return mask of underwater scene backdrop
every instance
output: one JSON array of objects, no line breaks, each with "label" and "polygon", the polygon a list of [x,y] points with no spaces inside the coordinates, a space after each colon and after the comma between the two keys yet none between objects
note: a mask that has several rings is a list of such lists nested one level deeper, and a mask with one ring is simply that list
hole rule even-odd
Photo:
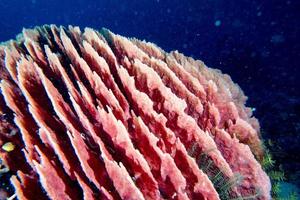
[{"label": "underwater scene backdrop", "polygon": [[[268,165],[270,175],[278,185],[274,186],[281,188],[280,195],[286,198],[291,192],[299,193],[300,181],[300,88],[300,68],[299,64],[300,52],[300,43],[299,39],[300,29],[300,1],[294,0],[234,0],[230,1],[222,0],[104,0],[75,0],[71,1],[63,0],[0,0],[0,42],[15,38],[22,28],[33,28],[42,24],[72,25],[97,29],[104,27],[114,32],[127,37],[134,37],[155,43],[166,51],[177,50],[186,55],[203,61],[207,66],[218,69],[227,74],[241,87],[248,98],[247,105],[252,108],[254,115],[259,120],[261,128],[261,134],[269,156],[265,161]],[[2,174],[0,187],[5,190],[13,190],[6,184],[10,174]]]}]

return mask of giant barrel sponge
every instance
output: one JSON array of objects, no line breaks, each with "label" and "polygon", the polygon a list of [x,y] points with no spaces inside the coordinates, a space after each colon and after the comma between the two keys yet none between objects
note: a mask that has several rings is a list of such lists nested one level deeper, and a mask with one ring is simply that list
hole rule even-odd
[{"label": "giant barrel sponge", "polygon": [[87,28],[82,31],[77,27],[58,27],[53,25],[26,29],[15,40],[0,44],[0,78],[1,82],[0,105],[0,134],[1,158],[6,166],[13,174],[11,181],[18,199],[40,200],[45,199],[61,200],[70,199],[122,199],[126,200],[159,199],[193,199],[198,200],[237,199],[271,199],[270,193],[271,187],[269,178],[263,170],[259,162],[264,154],[260,138],[258,121],[252,115],[251,109],[245,106],[246,97],[238,86],[234,84],[229,76],[218,70],[205,66],[203,62],[184,56],[176,51],[168,53],[151,43],[117,35],[104,28],[100,32]]}]

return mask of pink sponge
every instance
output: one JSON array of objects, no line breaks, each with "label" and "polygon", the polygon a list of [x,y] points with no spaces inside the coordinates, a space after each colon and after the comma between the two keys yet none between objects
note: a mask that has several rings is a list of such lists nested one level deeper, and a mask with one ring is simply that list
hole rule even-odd
[{"label": "pink sponge", "polygon": [[271,199],[270,193],[271,187],[270,181],[257,160],[262,160],[263,150],[259,135],[259,124],[245,104],[246,98],[240,88],[231,81],[230,77],[215,69],[208,68],[200,61],[196,61],[177,52],[166,53],[154,44],[134,39],[129,39],[112,33],[104,28],[100,33],[87,27],[83,32],[77,27],[59,28],[53,25],[28,30],[24,29],[17,41],[10,41],[0,45],[0,77],[1,81],[0,106],[0,126],[0,146],[10,142],[15,148],[11,151],[1,150],[0,154],[6,166],[15,174],[11,179],[18,199],[137,199]]}]

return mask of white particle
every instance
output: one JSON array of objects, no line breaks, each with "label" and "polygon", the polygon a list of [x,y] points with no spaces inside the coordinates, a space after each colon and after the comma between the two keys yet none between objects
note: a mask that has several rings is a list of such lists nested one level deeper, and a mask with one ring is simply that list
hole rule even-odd
[{"label": "white particle", "polygon": [[220,20],[216,20],[215,22],[215,26],[218,27],[221,25],[221,21]]},{"label": "white particle", "polygon": [[257,16],[261,16],[262,14],[262,12],[260,10],[257,14]]},{"label": "white particle", "polygon": [[272,35],[271,40],[271,42],[275,44],[282,43],[286,40],[285,39],[284,36],[279,34],[274,34],[276,35]]}]

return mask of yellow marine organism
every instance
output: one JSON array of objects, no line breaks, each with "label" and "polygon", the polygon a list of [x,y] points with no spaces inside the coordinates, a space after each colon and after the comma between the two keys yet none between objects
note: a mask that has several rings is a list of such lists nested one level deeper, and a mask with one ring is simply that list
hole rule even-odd
[{"label": "yellow marine organism", "polygon": [[15,145],[11,142],[6,142],[8,143],[5,143],[2,147],[3,150],[7,152],[10,152],[14,150],[15,149]]}]

